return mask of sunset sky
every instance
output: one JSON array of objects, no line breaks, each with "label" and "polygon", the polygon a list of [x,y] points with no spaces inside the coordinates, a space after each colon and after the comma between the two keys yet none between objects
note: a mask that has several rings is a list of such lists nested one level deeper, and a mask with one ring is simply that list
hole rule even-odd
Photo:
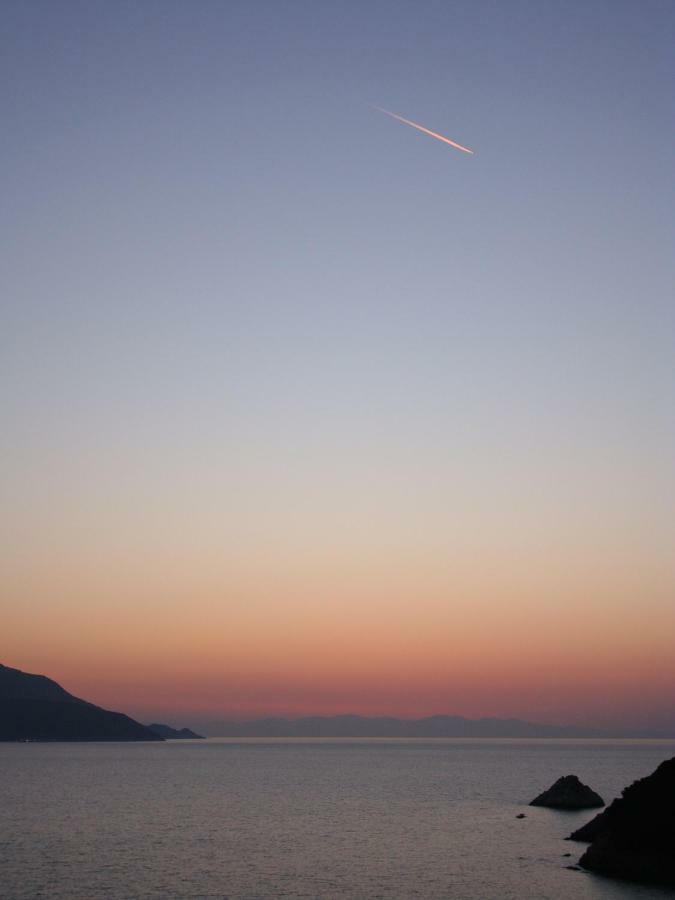
[{"label": "sunset sky", "polygon": [[[0,381],[2,448],[0,663],[53,676],[75,694],[141,718],[186,726],[270,714],[498,715],[554,722],[675,728],[675,205],[674,150],[675,6],[670,0],[322,2],[317,0],[8,2],[3,3],[0,44],[2,137]],[[476,151],[467,155],[376,111],[379,105]]]}]

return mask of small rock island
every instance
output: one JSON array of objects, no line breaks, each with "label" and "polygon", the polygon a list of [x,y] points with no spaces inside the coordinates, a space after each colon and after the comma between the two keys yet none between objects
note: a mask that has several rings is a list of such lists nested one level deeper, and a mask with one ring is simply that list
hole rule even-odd
[{"label": "small rock island", "polygon": [[568,775],[560,778],[548,789],[531,801],[530,806],[539,806],[565,810],[578,810],[605,806],[604,800],[588,786],[582,783],[576,775]]},{"label": "small rock island", "polygon": [[664,762],[650,775],[633,783],[622,792],[621,798],[614,800],[609,807],[584,826],[573,833],[569,839],[592,842],[580,860],[580,867],[603,875],[637,882],[675,886],[675,757]]}]

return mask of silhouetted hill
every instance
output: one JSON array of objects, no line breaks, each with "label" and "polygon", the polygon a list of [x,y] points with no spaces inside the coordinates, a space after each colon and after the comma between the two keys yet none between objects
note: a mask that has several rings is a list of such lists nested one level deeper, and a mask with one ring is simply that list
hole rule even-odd
[{"label": "silhouetted hill", "polygon": [[175,729],[165,724],[153,723],[146,726],[152,731],[165,739],[178,740],[201,739],[205,739],[203,735],[198,734],[188,728]]},{"label": "silhouetted hill", "polygon": [[8,667],[0,664],[0,700],[6,699],[23,700],[41,700],[62,702],[81,703],[85,702],[69,693],[56,682],[46,676],[27,673],[20,670]]},{"label": "silhouetted hill", "polygon": [[221,722],[211,728],[211,733],[226,737],[390,737],[413,738],[445,737],[458,738],[544,738],[595,737],[596,733],[576,728],[545,725],[510,719],[485,718],[473,720],[458,716],[440,715],[414,720],[406,720],[390,717],[364,717],[356,715],[341,715],[329,717],[306,717],[295,719],[267,718],[243,722]]},{"label": "silhouetted hill", "polygon": [[633,783],[622,792],[622,796],[583,828],[573,833],[572,840],[593,841],[580,860],[580,866],[605,875],[640,882],[661,884],[675,886],[675,757],[664,762],[650,775]]},{"label": "silhouetted hill", "polygon": [[160,736],[124,714],[105,710],[70,694],[54,681],[44,676],[27,673],[0,664],[0,741],[58,741],[139,740],[150,741],[163,740]]}]

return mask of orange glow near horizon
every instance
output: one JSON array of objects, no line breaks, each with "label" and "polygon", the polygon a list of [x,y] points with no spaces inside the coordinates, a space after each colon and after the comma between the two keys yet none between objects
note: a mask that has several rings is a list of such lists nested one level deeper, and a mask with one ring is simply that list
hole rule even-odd
[{"label": "orange glow near horizon", "polygon": [[99,447],[57,450],[32,481],[19,482],[10,509],[2,574],[4,663],[53,677],[78,696],[137,716],[193,720],[341,712],[418,716],[436,713],[525,718],[550,722],[660,722],[672,715],[674,606],[670,503],[654,466],[637,471],[629,448],[609,457],[602,441],[572,453],[559,434],[517,423],[519,439],[503,437],[499,410],[475,403],[474,431],[444,414],[436,432],[406,408],[390,420],[350,408],[338,421],[330,405],[321,420],[311,406],[300,424],[271,411],[234,445],[227,431],[199,441],[186,427],[145,448]]},{"label": "orange glow near horizon", "polygon": [[389,574],[318,566],[313,576],[279,572],[230,572],[230,583],[194,578],[192,587],[163,579],[144,587],[142,596],[118,575],[103,588],[93,581],[66,597],[68,578],[59,590],[56,578],[52,583],[53,608],[36,620],[21,603],[10,615],[12,640],[5,643],[5,663],[51,676],[80,697],[146,719],[161,716],[173,721],[244,719],[260,716],[352,713],[413,718],[440,713],[523,718],[552,723],[639,721],[642,709],[666,707],[675,675],[670,638],[675,621],[664,599],[662,619],[646,627],[631,600],[633,589],[620,570],[614,589],[594,590],[594,609],[589,609],[577,584],[577,601],[564,599],[571,584],[561,583],[554,591],[542,573],[529,572],[529,580],[512,572],[425,571],[409,559],[410,572],[399,564]]}]

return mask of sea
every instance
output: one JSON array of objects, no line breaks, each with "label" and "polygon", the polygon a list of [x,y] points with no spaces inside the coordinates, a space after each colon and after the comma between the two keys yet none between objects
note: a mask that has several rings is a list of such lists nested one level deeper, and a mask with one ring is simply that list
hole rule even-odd
[{"label": "sea", "polygon": [[615,881],[573,868],[585,847],[564,838],[594,815],[594,811],[564,812],[527,806],[530,800],[564,774],[576,774],[609,802],[629,783],[652,772],[660,762],[675,755],[675,742],[582,740],[210,739],[159,743],[48,743],[0,744],[0,897],[4,900],[141,900],[296,898],[448,898],[455,900],[654,900],[675,896],[675,891]]}]

